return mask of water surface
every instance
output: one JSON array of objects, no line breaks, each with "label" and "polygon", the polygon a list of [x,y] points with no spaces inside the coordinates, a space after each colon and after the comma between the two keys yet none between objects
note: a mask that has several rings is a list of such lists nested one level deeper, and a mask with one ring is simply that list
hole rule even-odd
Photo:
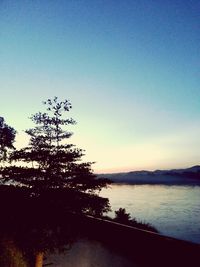
[{"label": "water surface", "polygon": [[114,211],[121,207],[125,208],[131,215],[133,217],[140,221],[144,221],[150,223],[157,228],[160,233],[173,237],[198,243],[200,243],[200,186],[177,186],[155,185],[121,185],[114,184],[110,188],[102,190],[101,195],[110,199],[111,206],[113,211],[107,215],[114,216]]}]

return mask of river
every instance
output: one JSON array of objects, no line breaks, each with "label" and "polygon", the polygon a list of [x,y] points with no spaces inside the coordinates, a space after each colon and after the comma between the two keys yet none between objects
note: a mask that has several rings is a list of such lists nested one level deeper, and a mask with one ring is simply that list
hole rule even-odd
[{"label": "river", "polygon": [[156,227],[158,231],[162,234],[180,239],[191,241],[196,243],[200,243],[200,186],[177,186],[155,185],[134,185],[114,184],[107,189],[103,189],[100,195],[104,197],[108,197],[113,211],[108,213],[109,216],[114,216],[114,211],[121,207],[126,209],[127,212],[131,214],[131,216],[139,221],[147,222]]}]

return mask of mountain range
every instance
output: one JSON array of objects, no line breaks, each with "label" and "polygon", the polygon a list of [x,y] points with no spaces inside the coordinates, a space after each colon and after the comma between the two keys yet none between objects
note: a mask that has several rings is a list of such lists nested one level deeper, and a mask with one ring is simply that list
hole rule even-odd
[{"label": "mountain range", "polygon": [[144,170],[140,171],[135,171],[119,173],[103,174],[99,175],[100,177],[104,177],[109,179],[113,182],[116,183],[137,184],[156,184],[177,185],[200,185],[200,166],[198,165],[192,167],[183,169],[162,170],[148,171]]}]

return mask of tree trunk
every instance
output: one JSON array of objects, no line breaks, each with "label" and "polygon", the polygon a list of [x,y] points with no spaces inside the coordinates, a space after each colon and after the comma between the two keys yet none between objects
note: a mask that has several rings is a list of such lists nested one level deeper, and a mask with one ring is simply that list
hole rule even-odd
[{"label": "tree trunk", "polygon": [[35,267],[42,267],[43,265],[43,261],[44,253],[43,252],[39,252],[36,254],[35,261]]}]

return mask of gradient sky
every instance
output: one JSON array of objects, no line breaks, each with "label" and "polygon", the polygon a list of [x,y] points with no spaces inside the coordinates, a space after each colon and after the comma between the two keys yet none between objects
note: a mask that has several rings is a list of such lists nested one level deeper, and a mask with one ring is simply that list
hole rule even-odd
[{"label": "gradient sky", "polygon": [[61,99],[70,99],[74,108],[69,116],[77,120],[77,125],[72,128],[74,135],[70,141],[87,151],[84,160],[95,161],[94,168],[95,172],[104,172],[123,171],[143,169],[162,169],[186,167],[200,163],[200,1],[186,0],[138,0],[133,1],[123,0],[89,0],[45,0],[0,0],[0,116],[4,117],[7,123],[16,128],[18,132],[17,143],[18,148],[28,142],[23,131],[33,125],[28,118],[31,114],[43,109],[41,102],[56,95]]}]

